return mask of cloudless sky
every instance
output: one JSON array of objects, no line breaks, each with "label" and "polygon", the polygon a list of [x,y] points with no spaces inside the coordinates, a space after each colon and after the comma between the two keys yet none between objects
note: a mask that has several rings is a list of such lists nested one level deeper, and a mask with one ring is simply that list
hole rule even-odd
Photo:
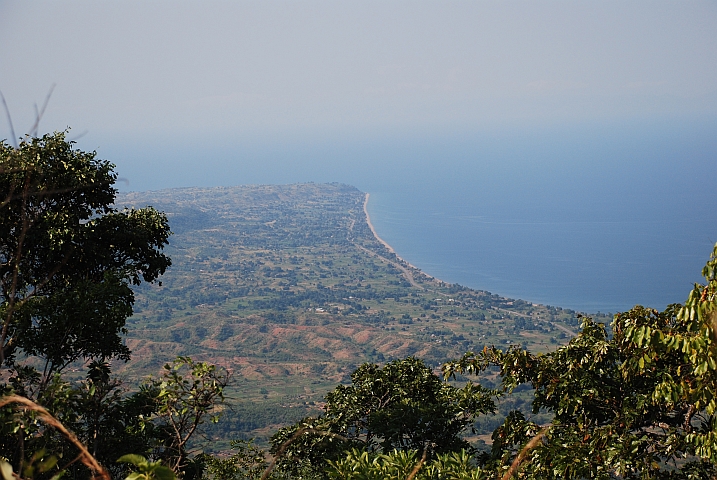
[{"label": "cloudless sky", "polygon": [[[365,1],[108,1],[82,0],[24,1],[0,0],[0,89],[7,100],[18,136],[33,124],[33,103],[41,104],[50,86],[57,84],[41,127],[47,131],[72,126],[76,134],[88,130],[87,140],[137,135],[192,136],[204,142],[230,135],[338,134],[355,135],[365,132],[494,128],[519,124],[553,124],[662,117],[714,115],[717,110],[717,4],[712,1]],[[1,121],[0,137],[10,137],[6,121]]]},{"label": "cloudless sky", "polygon": [[[652,0],[356,1],[0,0],[0,84],[18,136],[27,132],[50,87],[56,84],[39,132],[71,128],[80,146],[116,163],[122,190],[144,190],[168,187],[339,181],[372,193],[378,230],[399,252],[440,272],[444,279],[552,303],[628,308],[632,300],[655,305],[682,298],[717,238],[714,181],[717,176],[717,2]],[[12,137],[6,118],[0,118],[0,139]]]}]

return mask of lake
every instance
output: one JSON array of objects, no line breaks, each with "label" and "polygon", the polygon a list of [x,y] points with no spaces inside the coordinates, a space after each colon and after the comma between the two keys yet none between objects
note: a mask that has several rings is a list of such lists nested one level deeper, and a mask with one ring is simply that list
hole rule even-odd
[{"label": "lake", "polygon": [[717,240],[717,119],[670,119],[568,125],[427,131],[302,134],[269,136],[223,136],[215,142],[200,142],[191,138],[135,138],[130,142],[109,139],[98,149],[101,157],[111,159],[127,182],[119,185],[124,190],[143,190],[187,186],[293,183],[310,181],[347,183],[372,194],[368,207],[377,232],[404,258],[434,277],[502,295],[587,312],[618,312],[639,304],[660,308],[670,303],[684,301]]},{"label": "lake", "polygon": [[378,233],[405,259],[437,278],[511,297],[588,312],[618,312],[639,304],[661,309],[668,304],[685,301],[693,282],[701,280],[700,272],[717,239],[717,188],[717,151],[714,133],[696,126],[665,130],[654,127],[596,132],[557,131],[540,138],[526,134],[478,140],[468,149],[459,144],[452,153],[445,144],[441,154],[451,157],[439,169],[407,171],[404,180],[372,188],[368,209]]}]

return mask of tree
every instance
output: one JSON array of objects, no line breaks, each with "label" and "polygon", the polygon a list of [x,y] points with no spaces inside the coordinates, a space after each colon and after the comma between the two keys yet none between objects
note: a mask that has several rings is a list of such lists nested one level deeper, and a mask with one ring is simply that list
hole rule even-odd
[{"label": "tree", "polygon": [[476,354],[470,352],[462,360],[444,365],[444,373],[449,377],[458,372],[478,374],[491,366],[500,367],[504,391],[528,382],[535,390],[532,411],[547,410],[555,415],[551,424],[541,428],[514,412],[495,433],[491,463],[493,468],[506,469],[528,442],[534,439],[534,448],[521,452],[525,462],[521,474],[528,478],[714,478],[717,474],[717,422],[715,418],[717,383],[717,326],[715,322],[717,283],[717,250],[717,245],[703,272],[707,284],[696,285],[685,305],[671,305],[663,312],[639,306],[615,316],[610,334],[605,326],[585,317],[580,333],[565,346],[546,354],[534,355],[517,347],[504,351],[489,347]]},{"label": "tree", "polygon": [[206,466],[203,478],[205,480],[237,480],[260,479],[268,467],[265,451],[255,445],[252,440],[234,440],[230,442],[231,451],[231,455],[227,456],[226,454],[221,456],[204,455],[204,462]]},{"label": "tree", "polygon": [[141,281],[154,282],[172,263],[162,252],[170,234],[167,218],[150,207],[137,210],[117,210],[113,205],[117,191],[113,186],[117,177],[110,162],[96,159],[96,152],[80,152],[61,132],[39,138],[26,138],[16,149],[0,141],[0,313],[3,322],[0,337],[0,367],[12,367],[21,355],[39,356],[43,361],[41,389],[52,375],[78,359],[128,359],[130,353],[118,334],[125,332],[125,321],[132,313],[134,298],[130,285],[138,285]]},{"label": "tree", "polygon": [[[127,465],[121,465],[115,462],[119,456],[129,454],[147,455],[161,438],[162,432],[152,424],[145,421],[157,411],[156,392],[142,387],[128,395],[127,388],[119,379],[111,378],[109,366],[105,362],[94,361],[89,366],[86,380],[72,387],[72,398],[68,405],[74,409],[72,422],[67,424],[87,447],[90,453],[117,478],[127,473]],[[77,472],[71,472],[77,477]]]},{"label": "tree", "polygon": [[198,478],[202,468],[197,469],[190,458],[189,442],[208,417],[213,423],[218,421],[220,412],[219,407],[224,399],[224,390],[230,379],[230,373],[207,362],[196,362],[188,357],[179,357],[171,364],[165,364],[162,379],[150,379],[147,384],[148,388],[156,392],[157,409],[153,419],[165,433],[166,437],[160,456],[179,477],[188,478]]},{"label": "tree", "polygon": [[460,451],[471,446],[460,436],[479,414],[495,411],[494,392],[475,384],[469,384],[462,388],[456,388],[444,382],[419,359],[410,357],[388,363],[383,367],[369,363],[361,365],[352,375],[352,386],[340,385],[326,396],[325,415],[316,419],[306,419],[298,424],[279,431],[272,439],[272,453],[276,455],[282,449],[284,468],[300,465],[296,462],[306,461],[315,468],[323,469],[327,461],[339,458],[347,448],[353,447],[369,452],[390,452],[395,449],[424,452],[428,455]]},{"label": "tree", "polygon": [[[85,381],[71,383],[62,379],[59,375],[54,375],[35,401],[49,411],[56,420],[75,435],[79,442],[85,445],[89,454],[118,478],[127,471],[127,466],[115,463],[119,456],[126,454],[148,455],[161,439],[164,432],[144,420],[151,417],[157,410],[156,393],[143,388],[128,395],[125,387],[119,380],[110,378],[109,365],[95,360],[89,366]],[[89,472],[82,463],[72,461],[79,453],[77,446],[53,425],[42,422],[35,412],[24,410],[0,409],[0,457],[12,460],[18,471],[22,471],[35,455],[42,452],[58,458],[56,468],[37,478],[49,478],[62,471],[75,478],[88,478]],[[21,388],[15,388],[16,393],[24,393]]]},{"label": "tree", "polygon": [[475,467],[472,457],[466,450],[438,455],[430,461],[426,461],[425,457],[419,457],[418,452],[412,450],[406,451],[395,450],[388,453],[379,454],[353,449],[341,460],[334,462],[330,461],[329,478],[337,480],[371,480],[400,479],[429,480],[439,479],[452,480],[486,480],[492,477],[490,473]]},{"label": "tree", "polygon": [[132,472],[126,476],[126,480],[176,480],[176,476],[172,470],[167,467],[162,465],[160,461],[149,461],[142,456],[134,454],[125,454],[117,460],[118,463],[129,464],[133,465],[138,470]]}]

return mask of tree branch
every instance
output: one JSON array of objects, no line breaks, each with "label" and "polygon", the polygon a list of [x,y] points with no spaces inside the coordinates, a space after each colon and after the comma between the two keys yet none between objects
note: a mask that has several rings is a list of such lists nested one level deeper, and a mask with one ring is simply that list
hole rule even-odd
[{"label": "tree branch", "polygon": [[527,443],[515,458],[507,472],[503,476],[501,480],[510,480],[517,472],[522,463],[524,462],[529,452],[540,443],[550,427],[544,427]]},{"label": "tree branch", "polygon": [[97,461],[89,452],[85,446],[77,439],[78,438],[44,408],[27,398],[15,395],[9,395],[4,397],[0,398],[0,407],[15,403],[23,405],[25,408],[38,413],[40,418],[48,425],[56,429],[72,443],[80,452],[81,459],[82,463],[95,473],[93,479],[111,480],[109,473]]}]

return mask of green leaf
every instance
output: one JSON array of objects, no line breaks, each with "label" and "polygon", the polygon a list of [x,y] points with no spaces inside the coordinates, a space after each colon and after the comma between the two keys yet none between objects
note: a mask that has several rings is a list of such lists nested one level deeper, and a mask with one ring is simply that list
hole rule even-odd
[{"label": "green leaf", "polygon": [[52,469],[53,468],[57,465],[58,460],[56,456],[52,455],[45,459],[40,462],[38,466],[38,471],[42,473]]},{"label": "green leaf", "polygon": [[58,480],[63,476],[65,475],[66,471],[67,470],[62,470],[52,476],[50,480]]},{"label": "green leaf", "polygon": [[122,456],[115,461],[118,463],[129,463],[138,466],[146,465],[149,463],[147,459],[141,455],[135,454],[127,454]]},{"label": "green leaf", "polygon": [[175,480],[176,476],[172,470],[164,466],[160,466],[153,468],[152,472],[156,480]]}]

